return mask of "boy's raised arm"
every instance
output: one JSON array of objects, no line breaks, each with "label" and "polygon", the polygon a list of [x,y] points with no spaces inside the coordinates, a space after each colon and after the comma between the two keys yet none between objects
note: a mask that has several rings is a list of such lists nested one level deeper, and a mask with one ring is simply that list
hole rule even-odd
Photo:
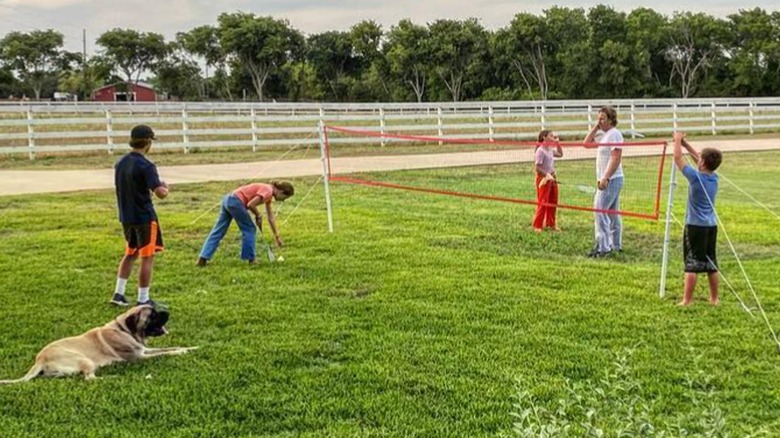
[{"label": "boy's raised arm", "polygon": [[673,134],[674,145],[673,154],[675,163],[678,168],[682,171],[686,164],[687,164],[685,160],[682,155],[682,145],[684,141],[684,133],[678,131]]},{"label": "boy's raised arm", "polygon": [[685,147],[688,152],[691,156],[695,162],[698,162],[700,158],[698,151],[697,152],[683,136],[682,142],[682,146]]}]

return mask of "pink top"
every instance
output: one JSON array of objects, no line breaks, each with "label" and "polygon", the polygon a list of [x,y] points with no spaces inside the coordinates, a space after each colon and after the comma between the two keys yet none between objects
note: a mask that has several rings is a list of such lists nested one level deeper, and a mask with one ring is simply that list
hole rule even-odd
[{"label": "pink top", "polygon": [[554,159],[553,150],[550,148],[545,146],[541,146],[536,149],[535,155],[535,163],[539,168],[542,172],[546,174],[554,172]]},{"label": "pink top", "polygon": [[271,184],[257,183],[254,183],[246,185],[240,187],[233,192],[242,202],[244,206],[247,206],[249,202],[257,196],[261,197],[264,203],[270,203],[273,198],[273,188]]}]

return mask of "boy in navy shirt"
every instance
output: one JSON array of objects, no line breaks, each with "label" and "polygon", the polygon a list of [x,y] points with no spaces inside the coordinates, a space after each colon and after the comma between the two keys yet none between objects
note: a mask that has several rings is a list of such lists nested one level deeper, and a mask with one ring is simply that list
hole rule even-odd
[{"label": "boy in navy shirt", "polygon": [[[709,284],[709,304],[719,305],[718,287],[719,281],[716,252],[717,230],[717,219],[714,207],[715,198],[718,190],[718,177],[714,172],[722,163],[722,154],[718,149],[704,148],[700,154],[686,141],[684,133],[674,132],[674,159],[677,166],[689,182],[689,187],[684,236],[684,254],[685,276],[683,300],[678,304],[685,306],[692,304],[692,298],[699,273],[706,272]],[[682,155],[683,146],[696,162],[697,170],[688,165]]]},{"label": "boy in navy shirt", "polygon": [[153,260],[155,253],[163,250],[162,235],[152,201],[151,192],[163,200],[168,194],[168,185],[160,180],[155,165],[145,157],[149,150],[155,137],[151,127],[144,125],[138,125],[131,129],[131,139],[129,144],[133,150],[121,158],[115,165],[115,183],[119,220],[122,224],[126,243],[125,255],[119,264],[115,292],[110,303],[120,306],[129,306],[124,294],[126,285],[136,259],[141,257],[141,264],[139,273],[137,305],[154,304],[149,296],[149,291],[152,274]]}]

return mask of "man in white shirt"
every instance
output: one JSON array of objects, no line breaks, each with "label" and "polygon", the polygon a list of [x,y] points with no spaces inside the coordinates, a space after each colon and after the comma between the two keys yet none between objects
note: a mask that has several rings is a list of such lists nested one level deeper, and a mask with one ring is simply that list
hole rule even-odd
[{"label": "man in white shirt", "polygon": [[[585,147],[597,147],[596,177],[598,189],[594,198],[595,222],[595,245],[588,257],[603,257],[614,251],[622,251],[622,216],[616,213],[620,210],[619,201],[620,192],[623,186],[622,151],[623,135],[616,127],[618,122],[616,110],[609,105],[601,108],[598,114],[598,122],[591,130],[584,140]],[[598,133],[603,133],[595,144],[594,142]]]}]

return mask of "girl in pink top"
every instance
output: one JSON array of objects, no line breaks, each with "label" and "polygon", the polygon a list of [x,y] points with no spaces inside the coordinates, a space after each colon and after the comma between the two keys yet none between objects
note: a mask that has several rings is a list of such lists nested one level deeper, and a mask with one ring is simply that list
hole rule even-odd
[{"label": "girl in pink top", "polygon": [[[242,186],[223,198],[220,214],[216,223],[205,241],[198,260],[197,265],[204,266],[211,260],[218,247],[220,242],[224,237],[232,220],[236,220],[242,235],[241,259],[254,264],[256,253],[255,249],[256,231],[262,224],[262,215],[258,209],[259,205],[264,204],[270,226],[273,233],[277,246],[281,247],[283,243],[279,234],[274,216],[271,207],[272,200],[283,201],[294,194],[294,188],[289,182],[272,182],[271,184],[255,183]],[[254,216],[254,222],[250,216],[250,211]]]},{"label": "girl in pink top", "polygon": [[554,159],[564,156],[559,142],[559,138],[553,131],[543,130],[539,133],[537,147],[535,153],[535,186],[537,190],[537,207],[533,221],[534,230],[540,234],[545,226],[559,232],[559,229],[556,224],[556,206],[558,202],[558,186],[554,166]]}]

